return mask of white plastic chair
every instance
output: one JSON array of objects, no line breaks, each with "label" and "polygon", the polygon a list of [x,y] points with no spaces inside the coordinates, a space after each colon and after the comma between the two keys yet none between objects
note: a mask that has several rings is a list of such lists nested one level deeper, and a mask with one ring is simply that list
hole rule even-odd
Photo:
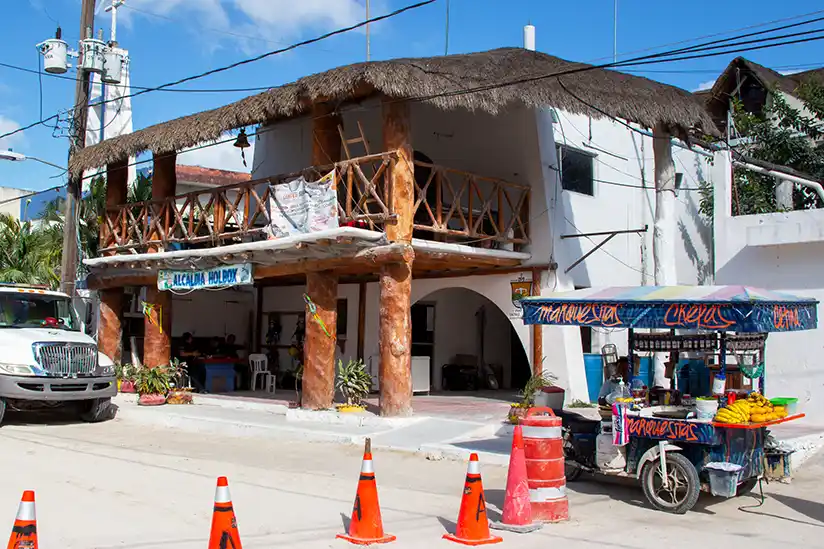
[{"label": "white plastic chair", "polygon": [[264,354],[258,354],[249,354],[249,360],[251,376],[251,387],[254,391],[257,387],[257,379],[262,376],[264,379],[263,388],[268,390],[272,375],[268,370],[268,357]]}]

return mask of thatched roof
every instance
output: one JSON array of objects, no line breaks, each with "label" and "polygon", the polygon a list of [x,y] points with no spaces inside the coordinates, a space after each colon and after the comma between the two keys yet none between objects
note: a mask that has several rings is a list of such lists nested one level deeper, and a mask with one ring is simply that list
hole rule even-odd
[{"label": "thatched roof", "polygon": [[[520,48],[503,48],[484,52],[425,58],[413,58],[353,64],[322,72],[219,108],[176,119],[108,140],[79,152],[70,163],[72,171],[90,169],[145,151],[164,152],[175,151],[217,139],[228,130],[300,116],[308,112],[313,101],[321,98],[339,102],[363,96],[363,90],[396,98],[423,101],[443,109],[461,108],[497,114],[513,104],[557,107],[568,111],[602,117],[601,113],[587,106],[581,100],[612,116],[638,123],[650,128],[661,122],[681,134],[693,128],[706,132],[713,132],[713,126],[700,101],[684,90],[640,77],[602,69],[592,69],[556,78],[535,78],[590,66]],[[498,85],[526,79],[533,80],[503,87]],[[460,92],[480,87],[491,87],[482,91]]]}]

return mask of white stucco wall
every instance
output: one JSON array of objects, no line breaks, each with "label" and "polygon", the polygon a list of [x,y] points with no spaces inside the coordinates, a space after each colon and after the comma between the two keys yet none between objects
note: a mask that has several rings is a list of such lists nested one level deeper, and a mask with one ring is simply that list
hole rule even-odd
[{"label": "white stucco wall", "polygon": [[21,202],[20,197],[31,192],[26,190],[7,187],[0,187],[0,213],[4,213],[12,216],[16,219],[20,219],[21,207]]},{"label": "white stucco wall", "polygon": [[[824,302],[824,209],[759,215],[731,216],[731,201],[730,180],[728,176],[725,185],[717,185],[715,191],[715,276],[717,284],[739,284],[784,291],[801,296],[814,297]],[[766,383],[767,395],[772,397],[785,396],[799,398],[808,423],[824,425],[824,369],[821,364],[821,358],[824,353],[824,326],[812,331],[770,334],[767,341],[766,358]],[[720,174],[729,173],[729,158],[718,153],[715,168]]]}]

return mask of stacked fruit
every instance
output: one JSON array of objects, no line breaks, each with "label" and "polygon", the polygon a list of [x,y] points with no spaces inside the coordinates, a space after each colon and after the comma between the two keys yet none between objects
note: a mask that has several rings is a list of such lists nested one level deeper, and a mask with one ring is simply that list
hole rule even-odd
[{"label": "stacked fruit", "polygon": [[764,423],[787,417],[787,412],[785,408],[780,406],[775,406],[761,394],[753,392],[744,400],[738,400],[731,404],[720,409],[716,415],[715,420],[720,423],[738,424],[743,423]]}]

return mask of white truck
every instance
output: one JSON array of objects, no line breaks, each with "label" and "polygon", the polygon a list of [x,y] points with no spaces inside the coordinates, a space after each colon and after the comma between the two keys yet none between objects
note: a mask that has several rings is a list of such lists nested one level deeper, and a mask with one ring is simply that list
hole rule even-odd
[{"label": "white truck", "polygon": [[34,287],[2,284],[0,288],[0,424],[7,409],[15,411],[33,411],[61,406],[75,410],[84,421],[99,421],[105,418],[112,398],[117,392],[114,364],[110,358],[100,353],[94,339],[82,332],[70,298],[66,294]]}]

